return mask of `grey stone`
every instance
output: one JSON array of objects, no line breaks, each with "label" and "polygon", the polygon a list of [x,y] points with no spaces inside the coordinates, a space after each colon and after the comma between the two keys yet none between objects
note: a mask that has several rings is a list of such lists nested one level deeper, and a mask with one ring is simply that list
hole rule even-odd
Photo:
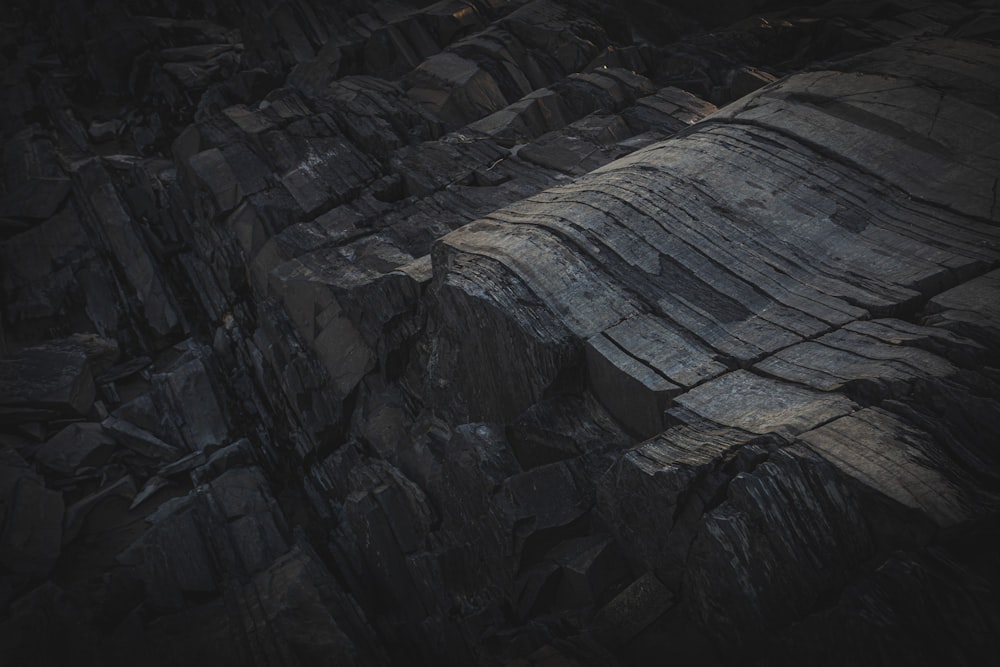
[{"label": "grey stone", "polygon": [[117,444],[114,438],[109,435],[100,424],[87,422],[68,425],[34,451],[35,461],[48,470],[66,476],[72,476],[81,466],[99,466],[107,461]]},{"label": "grey stone", "polygon": [[188,448],[193,451],[203,449],[209,446],[219,446],[228,441],[227,421],[218,400],[205,364],[194,352],[186,352],[169,368],[152,376],[152,380],[163,395],[166,408],[178,423],[178,428]]},{"label": "grey stone", "polygon": [[72,504],[66,509],[64,542],[68,543],[77,538],[84,526],[87,516],[97,506],[106,500],[113,497],[121,497],[127,502],[132,502],[136,494],[136,487],[134,479],[130,475],[125,475],[114,482],[106,485],[94,492]]},{"label": "grey stone", "polygon": [[762,87],[772,83],[779,78],[771,74],[752,67],[742,67],[733,71],[730,76],[729,87],[729,92],[731,99],[738,99],[755,91]]},{"label": "grey stone", "polygon": [[674,594],[662,584],[653,573],[648,572],[631,583],[601,609],[595,621],[595,625],[603,630],[612,632],[618,641],[626,642],[652,623],[675,604]]},{"label": "grey stone", "polygon": [[[842,482],[832,477],[827,468],[798,453],[779,452],[750,472],[738,474],[728,486],[727,501],[709,513],[691,547],[684,584],[688,604],[711,634],[744,647],[758,645],[762,635],[807,612],[825,592],[841,587],[861,563],[873,554],[874,546],[857,499]],[[756,567],[762,561],[773,565],[767,568]]]},{"label": "grey stone", "polygon": [[190,473],[192,482],[198,485],[203,484],[232,468],[252,465],[256,462],[253,448],[249,440],[244,438],[213,452],[204,463],[193,469]]},{"label": "grey stone", "polygon": [[0,539],[0,562],[12,572],[31,574],[40,577],[47,576],[60,556],[63,538],[63,520],[65,508],[62,494],[46,489],[40,482],[23,476],[15,485],[8,505],[5,509],[3,529]]},{"label": "grey stone", "polygon": [[171,295],[142,235],[120,199],[106,168],[99,159],[90,159],[75,166],[74,181],[76,189],[85,195],[82,205],[90,230],[101,238],[108,250],[115,258],[138,301],[137,308],[157,336],[165,336],[180,326],[181,318]]},{"label": "grey stone", "polygon": [[110,416],[102,422],[102,426],[116,438],[123,446],[147,458],[168,462],[176,460],[184,455],[184,450],[161,440],[154,435],[128,422],[113,416]]},{"label": "grey stone", "polygon": [[51,408],[70,415],[84,415],[89,411],[95,396],[95,387],[86,354],[79,350],[63,348],[59,346],[40,346],[26,349],[0,361],[0,406],[12,408]]},{"label": "grey stone", "polygon": [[[3,355],[81,353],[102,399],[76,401],[72,388],[52,404],[0,400],[0,535],[42,555],[38,572],[2,568],[0,644],[7,662],[148,664],[602,664],[968,664],[997,652],[994,533],[1000,472],[995,275],[998,258],[995,139],[1000,57],[989,41],[993,15],[974,4],[837,3],[781,10],[768,3],[567,2],[555,0],[333,3],[300,0],[198,9],[151,1],[135,16],[111,3],[61,7],[40,31],[29,10],[11,12],[0,41],[0,124],[5,130],[0,205]],[[21,374],[29,387],[56,366],[76,373],[78,359]],[[54,553],[59,587],[45,579]],[[922,37],[873,50],[908,34]]]}]

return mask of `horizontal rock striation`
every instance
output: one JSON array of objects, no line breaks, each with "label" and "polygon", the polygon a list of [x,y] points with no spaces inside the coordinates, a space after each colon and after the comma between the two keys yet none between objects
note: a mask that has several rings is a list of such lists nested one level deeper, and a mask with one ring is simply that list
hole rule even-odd
[{"label": "horizontal rock striation", "polygon": [[996,12],[973,3],[860,5],[836,2],[781,12],[762,2],[604,4],[582,0],[315,3],[305,0],[200,3],[15,3],[0,40],[3,167],[0,203],[0,650],[11,664],[218,664],[224,665],[553,664],[977,664],[1000,650],[996,529],[1000,508],[1000,210],[997,206],[1000,73]]}]

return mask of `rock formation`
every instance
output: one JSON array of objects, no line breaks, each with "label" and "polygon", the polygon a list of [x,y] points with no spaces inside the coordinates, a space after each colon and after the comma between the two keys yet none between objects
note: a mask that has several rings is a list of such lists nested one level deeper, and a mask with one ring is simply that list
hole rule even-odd
[{"label": "rock formation", "polygon": [[0,646],[5,664],[310,665],[983,664],[1000,652],[1000,205],[1000,15],[986,3],[823,3],[789,10],[767,1],[679,3],[556,0],[100,2],[14,2],[2,32],[0,242]]}]

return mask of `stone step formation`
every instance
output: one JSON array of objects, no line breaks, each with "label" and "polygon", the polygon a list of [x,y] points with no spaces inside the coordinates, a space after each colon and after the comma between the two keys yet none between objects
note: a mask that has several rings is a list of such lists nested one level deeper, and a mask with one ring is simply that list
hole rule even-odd
[{"label": "stone step formation", "polygon": [[0,646],[5,664],[304,665],[988,664],[1000,651],[1000,356],[1000,16],[990,2],[814,3],[789,10],[769,1],[595,3],[587,0],[142,2],[13,2],[0,33],[3,169],[0,191]]}]

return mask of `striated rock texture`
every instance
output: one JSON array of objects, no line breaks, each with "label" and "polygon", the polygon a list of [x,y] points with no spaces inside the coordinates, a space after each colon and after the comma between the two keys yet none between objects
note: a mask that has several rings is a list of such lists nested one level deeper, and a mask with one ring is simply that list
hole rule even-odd
[{"label": "striated rock texture", "polygon": [[0,649],[4,665],[641,665],[980,665],[1000,653],[1000,151],[1000,15],[986,3],[816,3],[787,11],[768,1],[596,3],[587,0],[140,2],[14,2],[0,32],[2,161],[0,200]]}]

